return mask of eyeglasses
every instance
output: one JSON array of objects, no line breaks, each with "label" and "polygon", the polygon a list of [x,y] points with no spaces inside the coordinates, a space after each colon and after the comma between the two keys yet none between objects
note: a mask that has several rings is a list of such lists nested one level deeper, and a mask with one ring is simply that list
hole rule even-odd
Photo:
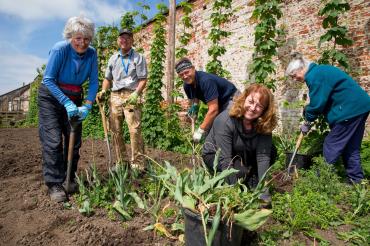
[{"label": "eyeglasses", "polygon": [[83,37],[77,36],[79,37],[72,37],[72,40],[77,43],[81,43],[79,44],[85,43],[87,44],[91,42],[91,39],[87,37]]}]

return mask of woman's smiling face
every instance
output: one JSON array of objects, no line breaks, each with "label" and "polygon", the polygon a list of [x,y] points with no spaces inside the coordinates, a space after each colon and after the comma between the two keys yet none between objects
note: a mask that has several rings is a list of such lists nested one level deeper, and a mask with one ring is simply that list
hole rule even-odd
[{"label": "woman's smiling face", "polygon": [[263,114],[265,107],[262,100],[261,94],[258,92],[253,92],[247,96],[245,100],[244,107],[245,111],[244,115],[244,119],[251,121],[253,121],[255,120]]}]

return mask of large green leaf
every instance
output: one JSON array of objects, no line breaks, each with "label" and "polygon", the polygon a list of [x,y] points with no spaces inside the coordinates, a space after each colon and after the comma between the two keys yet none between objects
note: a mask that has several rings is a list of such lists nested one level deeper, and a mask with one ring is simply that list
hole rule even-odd
[{"label": "large green leaf", "polygon": [[222,180],[230,175],[238,172],[238,170],[231,168],[232,169],[227,169],[223,171],[218,175],[214,177],[208,181],[202,186],[199,189],[197,193],[200,195],[212,188],[215,184],[221,180]]},{"label": "large green leaf", "polygon": [[196,202],[197,201],[190,196],[186,195],[182,197],[184,198],[183,199],[182,206],[185,208],[191,209],[192,211],[196,211],[195,206]]},{"label": "large green leaf", "polygon": [[268,217],[272,212],[272,210],[265,209],[257,210],[253,209],[249,209],[242,213],[235,214],[234,217],[236,224],[237,224],[248,230],[253,231],[259,228],[259,227],[265,223],[268,218]]},{"label": "large green leaf", "polygon": [[220,199],[217,205],[217,208],[215,216],[213,218],[212,223],[212,227],[208,235],[208,241],[207,241],[209,246],[211,246],[215,235],[219,226],[221,219],[221,202]]},{"label": "large green leaf", "polygon": [[145,203],[143,201],[138,195],[136,192],[130,192],[129,194],[135,201],[139,208],[144,209],[146,209]]},{"label": "large green leaf", "polygon": [[124,210],[122,205],[120,201],[115,201],[114,205],[113,203],[113,208],[125,218],[123,219],[131,219],[132,217]]}]

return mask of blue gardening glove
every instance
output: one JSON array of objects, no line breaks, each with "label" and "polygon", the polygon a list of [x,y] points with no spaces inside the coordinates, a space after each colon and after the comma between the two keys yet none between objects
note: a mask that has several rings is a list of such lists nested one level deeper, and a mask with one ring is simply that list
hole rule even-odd
[{"label": "blue gardening glove", "polygon": [[189,109],[187,113],[190,117],[196,116],[198,113],[199,109],[199,105],[196,103],[194,103]]},{"label": "blue gardening glove", "polygon": [[135,90],[133,93],[131,93],[126,102],[131,105],[136,105],[138,101],[139,95]]},{"label": "blue gardening glove", "polygon": [[307,121],[306,121],[300,126],[300,130],[304,135],[306,134],[310,131],[311,127],[311,123]]},{"label": "blue gardening glove", "polygon": [[80,107],[78,107],[78,112],[79,110],[78,116],[79,114],[79,120],[82,121],[87,117],[92,107],[92,105],[90,104],[86,104]]},{"label": "blue gardening glove", "polygon": [[193,136],[193,140],[195,143],[199,143],[202,137],[205,132],[203,129],[199,128],[194,132]]},{"label": "blue gardening glove", "polygon": [[79,112],[79,110],[75,104],[70,100],[68,100],[64,105],[65,108],[67,112],[68,117],[70,120],[73,116],[77,116]]}]

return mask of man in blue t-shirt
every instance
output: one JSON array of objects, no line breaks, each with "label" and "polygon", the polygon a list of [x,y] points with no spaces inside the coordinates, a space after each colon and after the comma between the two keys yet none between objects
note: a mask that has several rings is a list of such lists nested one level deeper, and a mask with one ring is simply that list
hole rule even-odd
[{"label": "man in blue t-shirt", "polygon": [[203,121],[198,129],[194,132],[193,137],[194,142],[199,142],[202,137],[211,127],[216,116],[225,109],[226,109],[230,101],[233,97],[237,89],[232,83],[227,80],[216,75],[200,71],[196,71],[190,60],[187,58],[182,58],[177,63],[175,68],[178,75],[184,82],[184,90],[191,104],[192,104],[188,112],[189,116],[196,116],[199,108],[198,104],[200,100],[208,105],[208,110]]}]

